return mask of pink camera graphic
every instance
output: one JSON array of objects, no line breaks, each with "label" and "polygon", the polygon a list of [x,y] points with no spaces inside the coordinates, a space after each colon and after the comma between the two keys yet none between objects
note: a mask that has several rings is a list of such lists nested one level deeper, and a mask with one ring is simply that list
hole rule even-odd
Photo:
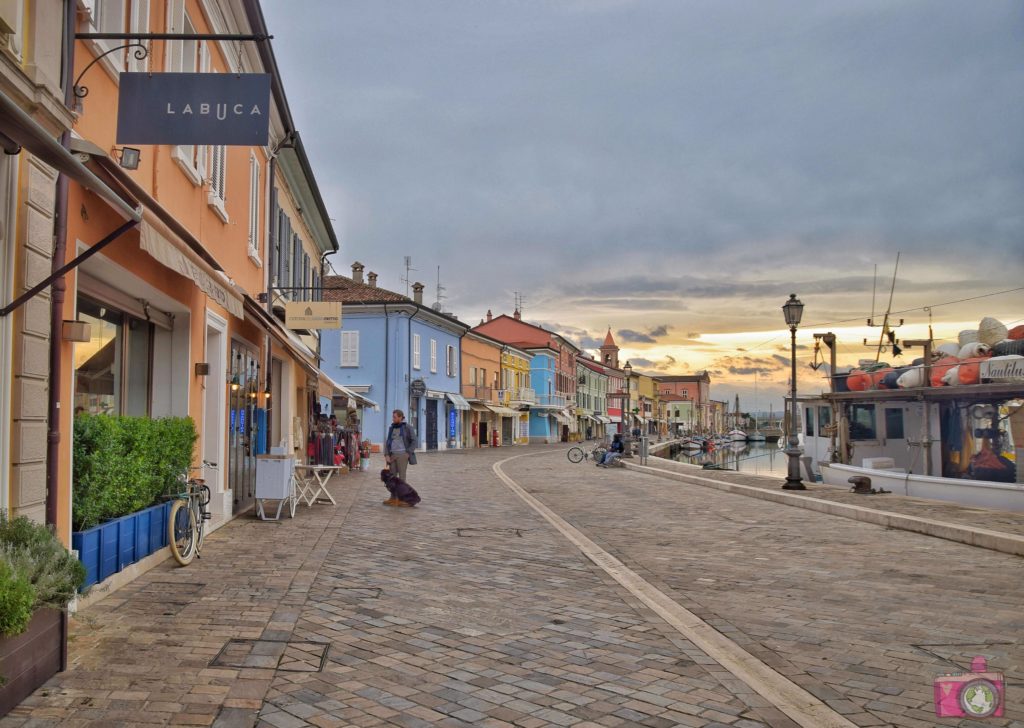
[{"label": "pink camera graphic", "polygon": [[970,672],[948,674],[937,677],[934,681],[934,691],[936,715],[940,717],[967,717],[976,718],[1001,717],[1004,713],[1005,683],[1002,673],[989,672],[985,658],[977,655],[972,661]]}]

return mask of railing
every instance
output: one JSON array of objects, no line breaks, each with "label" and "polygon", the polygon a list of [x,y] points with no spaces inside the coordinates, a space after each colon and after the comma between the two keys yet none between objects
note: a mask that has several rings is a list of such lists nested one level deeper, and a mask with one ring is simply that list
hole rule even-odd
[{"label": "railing", "polygon": [[498,393],[499,401],[507,404],[512,402],[529,403],[533,403],[537,400],[533,389],[525,388],[509,388],[511,389],[499,390]]},{"label": "railing", "polygon": [[462,395],[468,399],[474,399],[486,402],[492,401],[492,397],[495,390],[490,386],[462,383]]},{"label": "railing", "polygon": [[563,408],[567,405],[567,400],[565,396],[561,395],[556,395],[538,394],[535,399],[535,403],[539,405]]}]

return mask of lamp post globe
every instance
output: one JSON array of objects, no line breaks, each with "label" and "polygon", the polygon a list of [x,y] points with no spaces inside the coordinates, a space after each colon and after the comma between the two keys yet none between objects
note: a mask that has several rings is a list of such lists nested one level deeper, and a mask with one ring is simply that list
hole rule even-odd
[{"label": "lamp post globe", "polygon": [[806,490],[806,486],[802,482],[800,474],[800,459],[799,439],[797,427],[798,409],[797,405],[796,362],[796,332],[802,318],[803,304],[793,293],[783,306],[785,321],[791,332],[791,376],[790,399],[790,420],[786,454],[788,458],[787,478],[782,488],[789,490]]}]

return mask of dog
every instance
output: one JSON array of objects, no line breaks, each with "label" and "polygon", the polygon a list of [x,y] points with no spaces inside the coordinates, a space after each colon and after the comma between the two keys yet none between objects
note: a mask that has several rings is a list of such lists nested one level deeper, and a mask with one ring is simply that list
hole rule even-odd
[{"label": "dog", "polygon": [[391,495],[389,499],[383,502],[384,505],[400,507],[412,507],[421,502],[421,498],[415,490],[410,485],[395,474],[391,473],[390,469],[384,468],[380,474],[380,479],[385,485]]}]

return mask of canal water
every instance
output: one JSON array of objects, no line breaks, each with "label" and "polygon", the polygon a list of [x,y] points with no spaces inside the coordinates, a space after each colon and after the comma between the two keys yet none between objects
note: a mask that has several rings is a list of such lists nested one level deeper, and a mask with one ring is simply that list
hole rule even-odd
[{"label": "canal water", "polygon": [[683,462],[701,466],[711,464],[724,468],[757,474],[786,476],[788,465],[786,453],[778,449],[777,442],[755,442],[753,443],[731,443],[721,447],[711,453],[671,449],[672,459]]}]

